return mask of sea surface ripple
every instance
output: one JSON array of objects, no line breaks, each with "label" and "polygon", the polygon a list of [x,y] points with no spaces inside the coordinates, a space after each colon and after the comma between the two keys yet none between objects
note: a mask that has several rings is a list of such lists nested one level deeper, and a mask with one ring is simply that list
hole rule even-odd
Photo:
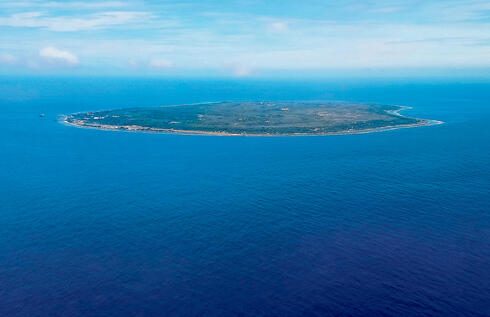
[{"label": "sea surface ripple", "polygon": [[[79,79],[5,78],[0,85],[0,290],[0,316],[477,316],[490,316],[490,128],[490,83],[370,82],[331,82],[179,81],[148,79]],[[317,100],[324,99],[387,103],[414,107],[406,115],[443,120],[445,125],[396,130],[383,133],[321,137],[263,138],[163,135],[78,129],[56,123],[57,114],[125,107],[231,100]]]}]

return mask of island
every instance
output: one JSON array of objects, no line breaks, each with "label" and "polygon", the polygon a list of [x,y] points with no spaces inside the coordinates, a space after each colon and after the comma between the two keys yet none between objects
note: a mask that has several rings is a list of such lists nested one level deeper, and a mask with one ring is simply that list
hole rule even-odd
[{"label": "island", "polygon": [[226,102],[206,103],[152,107],[131,108],[79,113],[62,116],[63,123],[80,127],[126,131],[132,131],[160,133],[195,134],[234,136],[288,136],[350,134],[376,132],[404,128],[433,125],[442,123],[441,121],[415,118],[404,116],[398,112],[410,108],[401,106],[346,102],[317,102],[309,101],[269,102],[262,101],[258,102]]}]

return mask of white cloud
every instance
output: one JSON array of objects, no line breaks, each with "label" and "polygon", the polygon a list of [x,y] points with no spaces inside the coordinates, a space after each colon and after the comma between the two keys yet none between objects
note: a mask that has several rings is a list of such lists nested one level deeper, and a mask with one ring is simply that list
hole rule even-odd
[{"label": "white cloud", "polygon": [[99,29],[111,26],[120,25],[142,21],[150,16],[147,12],[115,11],[113,12],[104,12],[92,14],[82,17],[50,17],[41,12],[29,12],[14,14],[9,17],[0,17],[0,26],[19,27],[26,27],[41,28],[59,32],[68,32]]},{"label": "white cloud", "polygon": [[244,57],[242,60],[238,61],[233,61],[225,62],[224,65],[224,69],[228,72],[230,72],[233,77],[246,77],[252,75],[253,69],[252,65],[244,60],[246,60]]},{"label": "white cloud", "polygon": [[487,1],[466,1],[464,2],[446,3],[438,4],[434,5],[434,9],[437,10],[444,20],[451,21],[474,21],[488,19],[490,16],[490,3]]},{"label": "white cloud", "polygon": [[23,8],[27,7],[31,8],[35,7],[42,8],[67,9],[67,8],[84,9],[92,9],[111,8],[122,7],[127,5],[126,3],[119,1],[92,2],[86,2],[76,1],[72,2],[50,1],[18,1],[14,2],[10,1],[11,2],[6,2],[0,5],[4,7],[17,8]]},{"label": "white cloud", "polygon": [[233,70],[233,76],[238,77],[246,77],[251,75],[252,73],[252,68],[248,65],[237,65]]},{"label": "white cloud", "polygon": [[285,33],[289,31],[289,26],[287,22],[277,21],[278,22],[273,22],[268,25],[269,32],[270,31],[276,33]]},{"label": "white cloud", "polygon": [[149,64],[151,68],[156,69],[166,69],[171,68],[174,66],[172,62],[166,59],[162,58],[154,58],[152,59],[151,59]]},{"label": "white cloud", "polygon": [[[37,56],[38,49],[49,45],[59,48],[66,48],[83,58],[84,69],[127,69],[134,72],[155,69],[175,69],[174,73],[196,70],[213,70],[240,77],[259,74],[265,70],[305,70],[392,67],[490,67],[490,4],[486,1],[463,0],[437,4],[425,4],[415,8],[400,1],[390,1],[384,6],[372,1],[366,1],[355,14],[348,12],[350,19],[344,20],[345,8],[337,9],[319,18],[288,18],[284,15],[254,15],[244,11],[231,14],[213,15],[206,14],[195,16],[184,14],[178,10],[174,12],[139,1],[126,2],[132,12],[102,12],[90,14],[83,10],[29,9],[36,12],[27,12],[11,15],[15,10],[4,11],[0,7],[0,43],[3,52],[12,52],[18,57],[15,66],[24,67],[35,62],[41,70],[50,65],[46,58]],[[52,34],[43,30],[62,31],[93,30],[109,28],[118,24],[114,31]],[[18,33],[1,25],[38,28]],[[130,23],[137,23],[136,28],[127,33],[122,30],[135,25]],[[144,9],[134,7],[136,3],[145,5]],[[61,5],[59,0],[46,5]],[[135,12],[139,10],[144,10],[153,13]]]},{"label": "white cloud", "polygon": [[385,7],[377,7],[370,10],[370,12],[377,13],[386,14],[398,12],[404,10],[404,8],[403,7],[393,6],[387,6]]},{"label": "white cloud", "polygon": [[68,51],[58,49],[54,47],[47,47],[39,50],[39,56],[45,60],[49,63],[60,65],[69,66],[77,66],[79,63],[78,57]]},{"label": "white cloud", "polygon": [[11,54],[7,53],[1,53],[0,56],[0,64],[13,65],[17,63],[18,59],[17,57]]},{"label": "white cloud", "polygon": [[140,67],[140,63],[137,61],[133,59],[129,59],[131,60],[128,60],[127,64],[130,68],[135,69],[141,68]]}]

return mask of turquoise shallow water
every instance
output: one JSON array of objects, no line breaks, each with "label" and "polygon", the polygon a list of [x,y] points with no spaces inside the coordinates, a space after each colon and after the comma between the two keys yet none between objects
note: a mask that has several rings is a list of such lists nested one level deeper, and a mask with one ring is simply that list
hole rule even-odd
[{"label": "turquoise shallow water", "polygon": [[[0,84],[0,286],[0,316],[169,316],[219,316],[432,315],[490,315],[490,163],[490,84],[465,82],[379,81],[312,81],[308,82],[224,81],[133,79],[3,78]],[[225,100],[341,100],[413,106],[403,114],[447,122],[442,125],[359,135],[317,137],[271,138],[191,136],[116,132],[67,127],[56,122],[57,115],[81,111]]]}]

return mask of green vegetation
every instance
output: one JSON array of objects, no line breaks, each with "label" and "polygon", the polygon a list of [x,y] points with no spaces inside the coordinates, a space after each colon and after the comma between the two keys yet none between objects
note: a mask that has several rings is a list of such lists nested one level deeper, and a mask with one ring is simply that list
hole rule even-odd
[{"label": "green vegetation", "polygon": [[221,102],[176,106],[170,106],[150,108],[132,108],[73,114],[66,117],[65,122],[80,126],[107,129],[114,129],[138,131],[236,135],[319,135],[333,133],[352,133],[417,125],[425,125],[430,121],[415,118],[411,118],[399,115],[397,111],[403,108],[395,106],[339,102]]}]

